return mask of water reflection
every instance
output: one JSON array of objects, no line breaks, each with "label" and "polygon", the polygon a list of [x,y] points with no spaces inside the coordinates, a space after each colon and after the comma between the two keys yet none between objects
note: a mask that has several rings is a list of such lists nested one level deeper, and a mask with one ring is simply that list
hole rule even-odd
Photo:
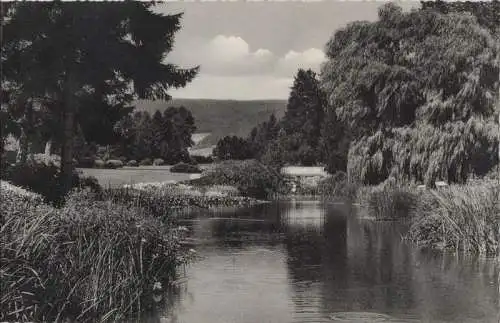
[{"label": "water reflection", "polygon": [[417,252],[401,242],[401,236],[407,228],[402,225],[359,220],[342,205],[326,205],[316,202],[288,202],[270,204],[238,211],[193,215],[186,222],[197,250],[203,259],[188,268],[188,281],[182,290],[178,291],[162,318],[163,322],[328,322],[339,318],[345,322],[372,322],[376,320],[399,322],[498,322],[500,309],[500,266],[492,260],[481,260]]}]

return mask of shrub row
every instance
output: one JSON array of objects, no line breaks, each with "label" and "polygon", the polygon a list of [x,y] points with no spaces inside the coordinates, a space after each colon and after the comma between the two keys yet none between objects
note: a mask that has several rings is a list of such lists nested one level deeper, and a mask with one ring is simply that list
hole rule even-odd
[{"label": "shrub row", "polygon": [[243,161],[225,161],[218,164],[212,169],[206,172],[201,178],[189,181],[191,184],[204,186],[209,185],[228,185],[237,187],[242,195],[257,198],[266,198],[281,193],[286,185],[286,180],[278,171],[255,160],[247,160]]},{"label": "shrub row", "polygon": [[[81,168],[108,168],[112,169],[119,168],[125,166],[133,167],[142,166],[160,166],[165,165],[165,161],[161,158],[153,159],[147,158],[143,160],[139,161],[133,160],[127,160],[123,158],[119,159],[112,159],[105,161],[100,159],[88,158],[83,158],[77,162],[77,166]],[[191,165],[196,165],[199,163],[212,163],[213,159],[210,157],[197,156],[193,156],[189,162],[190,163],[180,163],[178,164]]]}]

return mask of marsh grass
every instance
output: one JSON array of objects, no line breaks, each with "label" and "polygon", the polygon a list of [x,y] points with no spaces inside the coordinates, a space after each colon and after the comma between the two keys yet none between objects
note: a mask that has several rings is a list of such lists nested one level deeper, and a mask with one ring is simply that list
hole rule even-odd
[{"label": "marsh grass", "polygon": [[260,203],[261,202],[251,197],[240,196],[239,191],[233,187],[220,185],[204,186],[196,186],[180,184],[169,184],[165,185],[143,185],[118,189],[106,189],[98,199],[105,200],[110,200],[118,204],[133,207],[138,207],[147,210],[149,213],[165,222],[175,219],[175,215],[195,209],[205,209],[225,207],[231,207],[248,206]]},{"label": "marsh grass", "polygon": [[78,322],[117,321],[139,317],[140,313],[152,307],[153,284],[159,283],[165,286],[175,279],[177,266],[190,261],[189,253],[181,248],[184,230],[180,228],[172,228],[143,209],[123,206],[109,201],[97,201],[83,193],[73,194],[63,208],[57,209],[42,203],[38,199],[2,189],[0,193],[2,200],[0,236],[1,240],[0,283],[1,299],[0,321],[62,321],[67,319]]},{"label": "marsh grass", "polygon": [[410,218],[417,208],[420,193],[415,189],[409,186],[399,185],[388,184],[384,185],[359,187],[356,193],[356,199],[362,208],[366,208],[370,216],[378,220],[398,220]]},{"label": "marsh grass", "polygon": [[347,178],[347,174],[343,172],[338,172],[333,175],[326,178],[320,181],[317,189],[320,195],[326,197],[343,199],[347,201],[354,202],[356,197],[359,186],[354,183],[349,182]]},{"label": "marsh grass", "polygon": [[485,183],[477,185],[453,186],[438,190],[427,191],[422,194],[418,204],[418,211],[410,230],[408,237],[411,241],[422,248],[443,249],[473,253],[481,255],[494,255],[500,258],[500,185],[491,183]]}]

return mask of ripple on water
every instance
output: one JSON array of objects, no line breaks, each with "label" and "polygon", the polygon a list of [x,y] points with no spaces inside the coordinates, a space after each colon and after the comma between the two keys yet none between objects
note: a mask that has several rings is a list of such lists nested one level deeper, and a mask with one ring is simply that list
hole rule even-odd
[{"label": "ripple on water", "polygon": [[416,320],[407,319],[403,320],[385,314],[369,312],[338,312],[331,314],[330,318],[334,322],[364,323],[381,322],[404,323],[419,322]]}]

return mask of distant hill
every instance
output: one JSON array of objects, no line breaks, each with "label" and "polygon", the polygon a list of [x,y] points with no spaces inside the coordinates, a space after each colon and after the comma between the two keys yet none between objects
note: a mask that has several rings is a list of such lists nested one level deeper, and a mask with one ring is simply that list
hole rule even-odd
[{"label": "distant hill", "polygon": [[195,148],[202,148],[209,147],[216,144],[219,139],[227,135],[247,136],[256,125],[267,120],[273,112],[278,119],[284,116],[287,100],[262,100],[248,101],[226,100],[194,99],[174,99],[170,101],[157,101],[141,100],[134,102],[137,111],[147,111],[152,114],[157,110],[163,111],[170,106],[178,107],[183,106],[190,110],[194,116],[197,129],[196,133],[211,133],[197,144]]}]

